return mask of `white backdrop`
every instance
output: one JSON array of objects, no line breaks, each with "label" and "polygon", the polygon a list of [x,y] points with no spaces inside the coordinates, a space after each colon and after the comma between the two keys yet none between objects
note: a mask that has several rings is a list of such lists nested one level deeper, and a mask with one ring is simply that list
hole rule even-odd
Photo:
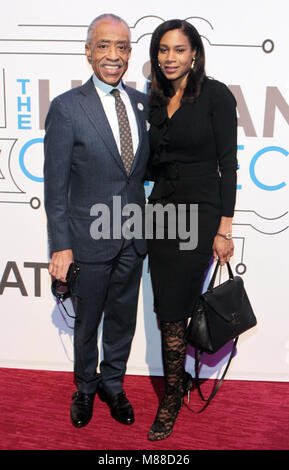
[{"label": "white backdrop", "polygon": [[[43,122],[51,99],[69,88],[87,80],[92,73],[83,52],[87,26],[94,17],[102,13],[111,12],[122,16],[131,27],[133,47],[129,70],[124,80],[144,91],[148,72],[149,46],[152,31],[164,20],[175,18],[187,19],[196,26],[203,38],[206,51],[208,74],[230,86],[237,99],[239,116],[238,155],[239,162],[237,203],[233,231],[236,251],[232,265],[235,272],[242,276],[258,320],[258,325],[242,337],[228,376],[232,379],[289,381],[289,339],[288,276],[288,180],[289,148],[288,135],[289,113],[288,72],[288,23],[289,5],[283,0],[269,0],[233,2],[228,0],[193,2],[182,0],[175,2],[148,0],[142,5],[130,0],[110,1],[109,11],[103,11],[93,0],[51,0],[45,3],[34,0],[1,2],[0,29],[0,172],[1,247],[0,266],[0,366],[7,367],[73,371],[73,320],[65,316],[55,303],[50,291],[50,280],[47,269],[48,264],[46,221],[43,203]],[[128,374],[162,375],[160,337],[152,307],[152,294],[146,262],[140,293],[137,328],[128,365]],[[228,346],[214,356],[205,356],[202,371],[203,377],[213,377],[219,374],[228,356]],[[193,356],[190,350],[187,361],[187,370],[193,370]],[[148,195],[152,187],[146,186]]]}]

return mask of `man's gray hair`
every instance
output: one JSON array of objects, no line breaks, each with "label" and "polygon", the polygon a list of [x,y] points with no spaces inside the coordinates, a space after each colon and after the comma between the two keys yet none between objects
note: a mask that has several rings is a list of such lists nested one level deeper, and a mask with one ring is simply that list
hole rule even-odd
[{"label": "man's gray hair", "polygon": [[103,14],[96,17],[91,23],[88,28],[87,32],[87,36],[86,43],[88,43],[89,44],[91,40],[93,31],[96,23],[102,20],[107,19],[108,19],[123,23],[127,28],[129,33],[129,37],[131,36],[130,32],[130,28],[126,21],[122,19],[122,18],[118,16],[113,14],[107,13],[108,14]]}]

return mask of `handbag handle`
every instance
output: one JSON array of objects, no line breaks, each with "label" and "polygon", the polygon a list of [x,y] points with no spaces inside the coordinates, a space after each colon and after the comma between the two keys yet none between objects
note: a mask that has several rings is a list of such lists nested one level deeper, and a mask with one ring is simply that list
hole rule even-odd
[{"label": "handbag handle", "polygon": [[[214,286],[214,285],[218,270],[220,266],[220,260],[218,260],[216,264],[216,266],[212,277],[208,287],[208,290],[212,290]],[[234,276],[230,265],[229,262],[226,262],[227,267],[229,276],[229,280],[233,280],[234,278]]]}]

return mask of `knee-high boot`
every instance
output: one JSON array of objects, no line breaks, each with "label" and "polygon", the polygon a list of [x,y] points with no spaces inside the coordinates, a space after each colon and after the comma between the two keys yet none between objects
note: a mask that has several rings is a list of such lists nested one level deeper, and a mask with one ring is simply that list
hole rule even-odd
[{"label": "knee-high boot", "polygon": [[192,381],[190,375],[185,373],[184,364],[186,352],[186,347],[185,334],[186,324],[184,320],[176,322],[160,322],[162,345],[162,352],[165,381],[165,394],[159,406],[155,420],[148,434],[148,439],[152,441],[165,439],[171,434],[176,419],[183,402],[184,393],[188,390],[192,388]]}]

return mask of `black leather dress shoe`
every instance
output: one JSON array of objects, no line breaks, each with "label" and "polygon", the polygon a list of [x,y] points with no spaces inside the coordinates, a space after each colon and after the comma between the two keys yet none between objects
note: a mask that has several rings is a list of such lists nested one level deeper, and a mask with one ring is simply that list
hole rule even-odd
[{"label": "black leather dress shoe", "polygon": [[79,428],[87,425],[90,420],[92,416],[93,410],[93,403],[95,394],[86,394],[78,390],[72,396],[73,401],[71,407],[71,421],[74,426]]},{"label": "black leather dress shoe", "polygon": [[129,425],[134,423],[134,414],[133,409],[130,403],[126,397],[125,392],[121,392],[113,396],[108,394],[99,386],[97,391],[100,399],[108,404],[110,408],[112,417],[118,421],[123,424],[127,424]]}]

